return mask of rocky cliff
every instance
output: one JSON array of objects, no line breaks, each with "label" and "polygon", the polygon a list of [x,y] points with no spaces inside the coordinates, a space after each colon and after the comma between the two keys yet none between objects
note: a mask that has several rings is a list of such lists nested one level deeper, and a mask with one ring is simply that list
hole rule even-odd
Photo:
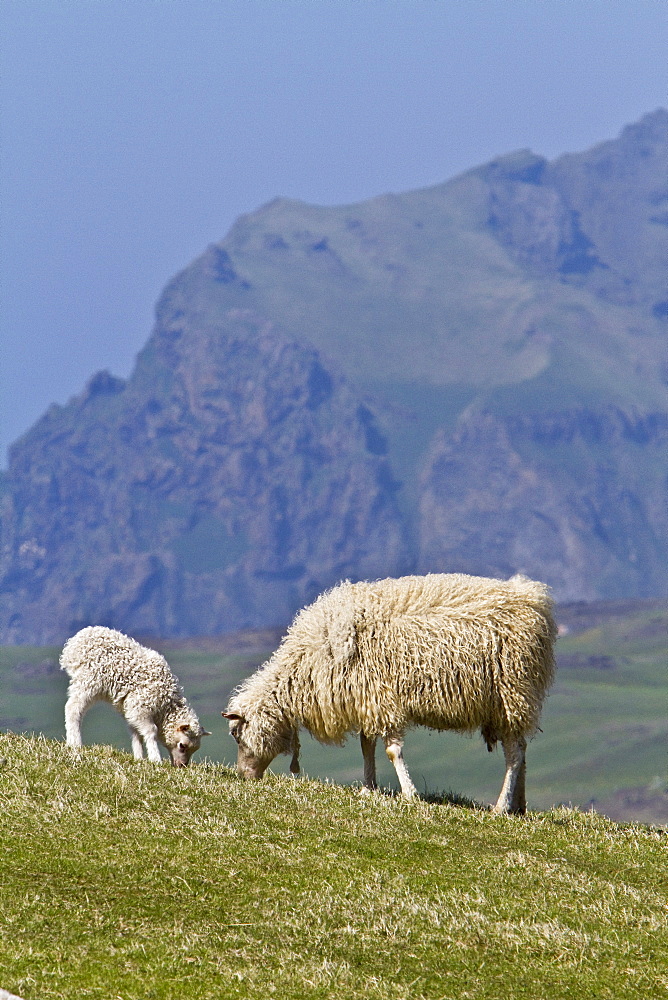
[{"label": "rocky cliff", "polygon": [[611,408],[594,411],[583,409],[500,419],[490,413],[460,421],[454,433],[438,432],[432,442],[421,480],[419,564],[421,571],[434,571],[444,565],[461,565],[471,572],[505,577],[517,571],[548,580],[561,600],[593,600],[600,597],[650,597],[666,593],[668,554],[668,413],[644,416]]},{"label": "rocky cliff", "polygon": [[66,407],[53,406],[13,448],[1,495],[0,630],[4,641],[59,641],[83,623],[101,622],[144,634],[189,635],[284,623],[299,606],[339,580],[414,571],[455,570],[504,575],[520,570],[547,580],[562,600],[668,594],[668,182],[668,112],[656,111],[597,148],[550,162],[527,151],[507,155],[434,188],[377,198],[359,205],[325,208],[279,199],[249,215],[168,284],[157,307],[156,326],[127,383],[101,372]]},{"label": "rocky cliff", "polygon": [[5,567],[0,603],[5,641],[58,641],[86,623],[103,622],[142,634],[181,635],[216,633],[240,627],[282,623],[334,579],[399,570],[405,561],[405,548],[393,479],[372,413],[320,359],[316,351],[296,345],[251,313],[233,310],[214,329],[172,308],[167,298],[161,303],[156,330],[127,384],[102,372],[92,378],[83,393],[66,407],[53,407],[13,449],[3,513]]}]

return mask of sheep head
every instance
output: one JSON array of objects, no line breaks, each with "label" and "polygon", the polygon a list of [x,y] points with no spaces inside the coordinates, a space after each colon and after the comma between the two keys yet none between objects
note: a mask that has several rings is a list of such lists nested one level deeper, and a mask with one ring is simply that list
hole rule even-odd
[{"label": "sheep head", "polygon": [[170,741],[167,745],[170,755],[172,765],[176,767],[185,767],[189,765],[191,756],[199,749],[202,737],[211,734],[200,727],[196,728],[191,727],[187,722],[176,727],[174,742]]},{"label": "sheep head", "polygon": [[262,778],[267,768],[272,761],[281,751],[280,747],[275,749],[270,745],[263,748],[265,752],[258,752],[259,748],[253,738],[252,728],[247,719],[235,712],[221,712],[222,716],[230,721],[230,734],[235,740],[238,746],[237,763],[237,769],[246,778],[258,780]]}]

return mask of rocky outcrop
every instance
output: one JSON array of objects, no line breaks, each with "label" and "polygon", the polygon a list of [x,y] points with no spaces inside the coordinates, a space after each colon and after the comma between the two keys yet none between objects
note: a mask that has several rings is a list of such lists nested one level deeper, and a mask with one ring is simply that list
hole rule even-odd
[{"label": "rocky outcrop", "polygon": [[314,350],[289,342],[264,319],[233,309],[215,329],[188,321],[163,301],[157,328],[127,384],[102,372],[92,378],[82,394],[65,407],[55,407],[13,448],[4,503],[0,610],[3,641],[57,642],[91,621],[116,626],[136,633],[162,635],[214,634],[242,627],[282,623],[320,590],[352,574],[371,576],[398,571],[405,559],[402,519],[396,505],[396,487],[372,413]]},{"label": "rocky outcrop", "polygon": [[668,246],[668,179],[665,167],[668,136],[668,111],[661,109],[626,127],[617,139],[605,142],[584,154],[566,154],[552,163],[525,150],[494,161],[475,172],[486,183],[488,222],[491,231],[513,257],[532,273],[588,288],[608,301],[654,308],[659,315],[666,297],[665,263]]},{"label": "rocky outcrop", "polygon": [[560,600],[591,600],[599,597],[650,596],[665,592],[668,555],[668,413],[643,415],[608,408],[599,411],[579,410],[505,417],[485,413],[462,420],[451,435],[441,430],[435,435],[423,473],[420,506],[419,567],[423,571],[447,568],[503,577],[517,571],[549,581]]}]

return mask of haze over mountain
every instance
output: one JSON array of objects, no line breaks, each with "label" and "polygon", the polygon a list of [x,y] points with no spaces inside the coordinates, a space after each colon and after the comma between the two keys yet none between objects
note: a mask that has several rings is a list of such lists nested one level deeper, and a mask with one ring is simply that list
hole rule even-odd
[{"label": "haze over mountain", "polygon": [[416,571],[462,571],[498,575],[521,571],[548,581],[560,600],[663,595],[668,592],[668,111],[658,110],[595,149],[548,162],[526,150],[510,154],[435,187],[329,209],[280,198],[237,221],[229,233],[168,284],[157,306],[155,329],[127,382],[99,372],[68,406],[54,406],[13,446],[3,487],[0,624],[4,641],[59,641],[82,624],[98,622],[145,634],[186,635],[284,623],[298,607],[338,580]]}]

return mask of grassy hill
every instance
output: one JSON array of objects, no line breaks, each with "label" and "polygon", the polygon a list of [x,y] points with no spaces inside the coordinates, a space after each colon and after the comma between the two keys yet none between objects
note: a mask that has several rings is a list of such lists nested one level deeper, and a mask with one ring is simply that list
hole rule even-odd
[{"label": "grassy hill", "polygon": [[666,995],[666,831],[635,825],[620,826],[600,816],[563,808],[522,818],[493,816],[485,810],[446,802],[405,802],[383,794],[364,796],[354,789],[272,775],[262,783],[246,783],[222,765],[199,763],[184,771],[138,762],[106,746],[72,751],[59,742],[4,734],[0,739],[0,783],[4,820],[0,851],[0,985],[28,999],[214,1000],[229,998],[375,998],[389,1000],[474,997],[480,1000],[549,997],[647,998]]},{"label": "grassy hill", "polygon": [[[529,745],[527,790],[530,808],[546,809],[561,803],[600,810],[615,819],[668,824],[666,678],[668,655],[668,608],[657,602],[603,602],[598,604],[561,606],[557,616],[564,633],[557,642],[558,674],[543,711],[542,730]],[[232,765],[237,750],[220,715],[234,686],[258,666],[278,644],[280,632],[266,631],[209,639],[151,643],[164,652],[207,728],[213,732],[196,758]],[[0,729],[40,733],[52,739],[63,739],[66,677],[58,668],[59,647],[0,647]],[[487,754],[481,739],[419,729],[407,734],[405,757],[420,793],[430,794],[443,789],[487,803],[496,801],[503,776],[502,753]],[[361,780],[362,762],[358,741],[352,738],[344,749],[324,747],[303,735],[302,765],[306,775],[343,784]],[[84,720],[83,731],[85,743],[107,743],[129,750],[129,739],[124,721],[105,704],[95,707]],[[393,789],[397,787],[393,770],[380,747],[377,756],[380,783]],[[287,772],[288,758],[277,758],[271,769],[279,775]]]}]

